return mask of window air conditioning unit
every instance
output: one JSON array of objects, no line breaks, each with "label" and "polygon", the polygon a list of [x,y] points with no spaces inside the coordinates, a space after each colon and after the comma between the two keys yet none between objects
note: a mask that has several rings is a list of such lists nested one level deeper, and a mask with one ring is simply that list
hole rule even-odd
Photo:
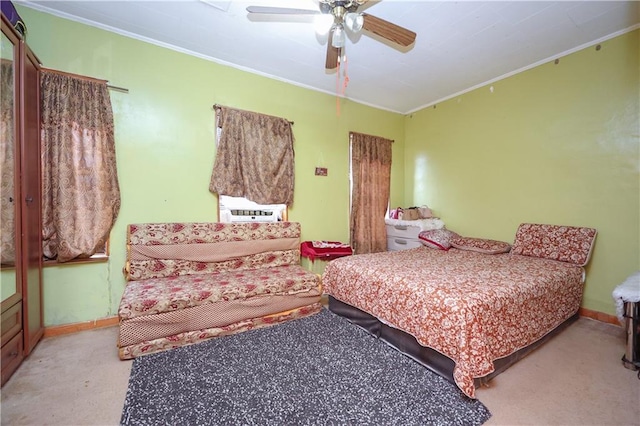
[{"label": "window air conditioning unit", "polygon": [[271,210],[264,210],[262,209],[258,210],[230,209],[231,217],[231,222],[278,222],[278,216],[275,211]]}]

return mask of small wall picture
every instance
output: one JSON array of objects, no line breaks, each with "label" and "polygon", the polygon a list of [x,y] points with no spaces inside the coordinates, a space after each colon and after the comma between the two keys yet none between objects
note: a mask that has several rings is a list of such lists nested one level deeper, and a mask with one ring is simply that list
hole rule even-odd
[{"label": "small wall picture", "polygon": [[315,170],[315,175],[318,176],[327,176],[328,170],[327,168],[321,167],[316,167]]}]

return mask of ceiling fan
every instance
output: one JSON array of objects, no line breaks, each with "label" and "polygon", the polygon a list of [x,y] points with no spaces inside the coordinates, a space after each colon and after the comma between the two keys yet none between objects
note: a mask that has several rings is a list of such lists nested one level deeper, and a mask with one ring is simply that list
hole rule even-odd
[{"label": "ceiling fan", "polygon": [[329,35],[325,67],[330,70],[337,68],[339,59],[342,55],[346,37],[345,29],[357,33],[363,29],[392,42],[404,47],[411,45],[415,41],[416,33],[392,23],[363,12],[357,12],[358,8],[370,0],[319,0],[319,11],[314,10],[256,6],[247,6],[247,12],[251,14],[270,14],[303,15],[328,14],[333,16],[333,22]]}]

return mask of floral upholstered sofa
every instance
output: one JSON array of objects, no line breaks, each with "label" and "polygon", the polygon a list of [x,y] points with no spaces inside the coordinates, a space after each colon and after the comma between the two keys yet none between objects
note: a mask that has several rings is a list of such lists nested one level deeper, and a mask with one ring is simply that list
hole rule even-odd
[{"label": "floral upholstered sofa", "polygon": [[269,223],[150,223],[129,225],[127,234],[127,260],[124,270],[127,283],[119,307],[119,329],[118,346],[120,359],[128,359],[202,341],[214,337],[266,326],[316,313],[321,309],[320,299],[322,294],[320,277],[300,267],[300,224],[293,222]]}]

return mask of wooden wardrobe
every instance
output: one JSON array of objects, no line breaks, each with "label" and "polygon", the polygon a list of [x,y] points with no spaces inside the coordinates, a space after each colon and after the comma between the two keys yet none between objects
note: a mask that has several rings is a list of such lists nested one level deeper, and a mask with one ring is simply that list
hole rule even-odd
[{"label": "wooden wardrobe", "polygon": [[[42,297],[42,235],[40,134],[40,62],[22,38],[13,28],[7,19],[2,15],[2,38],[1,53],[3,86],[2,121],[0,125],[0,140],[2,180],[2,197],[0,204],[2,211],[1,235],[2,239],[0,272],[1,282],[1,380],[2,386],[18,367],[22,361],[33,349],[42,336],[44,331]],[[12,103],[12,107],[4,108]]]}]

